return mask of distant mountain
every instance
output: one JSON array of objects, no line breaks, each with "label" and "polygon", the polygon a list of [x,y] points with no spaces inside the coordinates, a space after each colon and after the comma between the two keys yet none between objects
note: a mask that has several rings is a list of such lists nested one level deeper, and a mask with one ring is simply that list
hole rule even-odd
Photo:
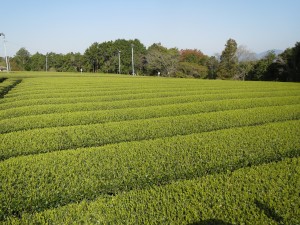
[{"label": "distant mountain", "polygon": [[270,50],[257,54],[256,55],[257,59],[261,59],[265,57],[270,51],[274,51],[276,55],[278,55],[282,53],[283,51],[284,50],[272,49],[274,50]]}]

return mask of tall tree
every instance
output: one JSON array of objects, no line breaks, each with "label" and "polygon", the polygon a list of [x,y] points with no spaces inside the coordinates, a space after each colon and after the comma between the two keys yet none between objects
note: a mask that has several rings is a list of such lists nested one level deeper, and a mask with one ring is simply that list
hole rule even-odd
[{"label": "tall tree", "polygon": [[274,51],[269,51],[267,55],[262,59],[258,60],[249,72],[247,79],[252,80],[271,80],[274,78],[269,78],[268,69],[270,65],[274,62],[276,58],[276,53],[275,55]]},{"label": "tall tree", "polygon": [[48,58],[48,70],[51,71],[62,72],[66,71],[64,66],[65,62],[65,55],[61,54],[58,54],[51,52],[47,54]]},{"label": "tall tree", "polygon": [[121,72],[124,74],[132,74],[132,64],[131,60],[132,46],[133,44],[134,52],[134,62],[136,73],[140,73],[143,67],[142,60],[146,53],[146,48],[138,39],[132,40],[117,39],[119,40],[100,43],[94,43],[85,51],[84,56],[86,62],[86,66],[89,71],[97,72],[114,73],[118,73],[118,56],[119,50],[121,53]]},{"label": "tall tree", "polygon": [[292,60],[293,68],[293,72],[294,72],[292,76],[291,80],[294,81],[300,82],[300,42],[298,42],[295,45],[294,49],[293,47],[293,55]]},{"label": "tall tree", "polygon": [[200,65],[205,66],[207,61],[209,57],[203,54],[200,50],[194,49],[185,49],[180,51],[180,61],[183,62],[194,63]]},{"label": "tall tree", "polygon": [[208,69],[208,74],[207,78],[210,79],[216,79],[217,75],[217,72],[219,64],[218,56],[212,56],[207,60],[206,65]]},{"label": "tall tree", "polygon": [[16,63],[20,69],[21,70],[28,70],[32,69],[30,67],[30,56],[31,56],[28,50],[27,50],[23,47],[21,48],[17,51],[15,56],[14,57]]},{"label": "tall tree", "polygon": [[300,80],[300,42],[297,42],[293,48],[289,48],[279,55],[275,63],[272,64],[270,68],[271,71],[268,73],[273,73],[277,80],[284,81],[288,81],[299,82]]},{"label": "tall tree", "polygon": [[208,76],[208,68],[205,66],[200,65],[195,63],[183,62],[179,62],[178,68],[178,72],[176,73],[176,77],[186,77],[203,78],[207,78]]},{"label": "tall tree", "polygon": [[79,72],[82,67],[83,63],[82,56],[80,53],[74,53],[72,52],[67,54],[62,58],[64,58],[63,63],[63,70],[69,72]]},{"label": "tall tree", "polygon": [[176,73],[178,68],[179,58],[179,52],[177,48],[173,48],[169,49],[168,48],[164,47],[159,43],[160,44],[154,44],[148,48],[148,51],[146,56],[147,66],[148,71],[150,75],[156,75],[159,73],[163,76],[174,76]]},{"label": "tall tree", "polygon": [[37,52],[36,54],[35,52],[35,54],[31,56],[30,61],[31,66],[30,66],[32,71],[40,71],[45,70],[45,62],[46,57],[44,55]]},{"label": "tall tree", "polygon": [[100,59],[99,50],[99,44],[96,42],[95,42],[85,51],[84,56],[86,62],[85,66],[86,68],[84,69],[90,72],[97,72],[99,67],[99,57]]},{"label": "tall tree", "polygon": [[256,55],[254,52],[250,51],[247,47],[243,45],[239,45],[237,49],[236,54],[238,61],[238,69],[237,73],[234,78],[235,79],[245,80],[249,73],[252,69],[255,64],[256,60],[257,60]]},{"label": "tall tree", "polygon": [[209,58],[209,57],[203,54],[200,50],[194,49],[186,49],[180,51],[180,61],[178,67],[178,71],[176,75],[176,76],[181,77],[206,78],[208,75],[208,68],[206,64],[208,62]]},{"label": "tall tree", "polygon": [[126,74],[132,74],[132,46],[133,44],[134,60],[134,64],[135,72],[136,74],[140,74],[145,72],[144,65],[145,67],[144,62],[143,63],[146,53],[146,48],[138,39],[130,40],[119,39],[115,41],[114,40],[113,47],[114,47],[112,63],[115,65],[115,72],[119,71],[118,70],[118,51],[121,51],[121,73]]},{"label": "tall tree", "polygon": [[219,67],[217,73],[217,77],[221,79],[229,79],[234,77],[238,72],[238,59],[236,55],[237,48],[237,44],[235,40],[233,39],[229,39],[227,42],[223,51],[220,58],[220,62]]}]

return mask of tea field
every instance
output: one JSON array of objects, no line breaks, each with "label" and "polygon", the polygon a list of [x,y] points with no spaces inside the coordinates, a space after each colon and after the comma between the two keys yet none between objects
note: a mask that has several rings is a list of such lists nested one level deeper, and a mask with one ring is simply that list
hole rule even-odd
[{"label": "tea field", "polygon": [[97,74],[52,73],[1,73],[0,78],[0,224],[211,224],[300,224],[300,83],[255,82],[137,77]]}]

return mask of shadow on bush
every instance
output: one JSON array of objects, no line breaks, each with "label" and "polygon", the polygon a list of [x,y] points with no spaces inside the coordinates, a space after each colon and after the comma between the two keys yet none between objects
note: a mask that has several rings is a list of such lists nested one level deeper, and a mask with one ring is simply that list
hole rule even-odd
[{"label": "shadow on bush", "polygon": [[277,223],[281,223],[283,222],[283,218],[279,215],[276,213],[274,209],[269,207],[268,205],[261,202],[256,199],[254,202],[257,207],[264,212],[265,215],[271,219],[277,222]]},{"label": "shadow on bush", "polygon": [[22,80],[16,80],[14,83],[4,88],[0,91],[0,98],[4,98],[5,95],[16,86],[22,82]]},{"label": "shadow on bush", "polygon": [[198,222],[192,223],[189,225],[232,225],[231,223],[225,222],[221,220],[215,219],[209,219],[207,220],[200,221]]}]

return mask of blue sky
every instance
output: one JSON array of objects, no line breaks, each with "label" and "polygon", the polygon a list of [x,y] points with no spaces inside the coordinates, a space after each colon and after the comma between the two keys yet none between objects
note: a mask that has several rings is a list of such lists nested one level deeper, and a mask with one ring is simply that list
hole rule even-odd
[{"label": "blue sky", "polygon": [[[24,47],[33,54],[37,51],[44,54],[51,51],[56,53],[79,52],[83,53],[94,42],[101,42],[119,39],[138,39],[148,47],[152,44],[160,42],[167,47],[176,47],[180,49],[198,49],[209,56],[222,51],[226,42],[230,38],[235,39],[239,45],[245,45],[251,50],[258,53],[271,49],[279,49],[283,50],[289,47],[293,47],[296,42],[300,40],[300,0],[0,0],[1,11],[0,16],[0,31],[6,34],[8,55],[13,56],[19,48]],[[0,56],[4,55],[2,40],[1,39]]]}]

